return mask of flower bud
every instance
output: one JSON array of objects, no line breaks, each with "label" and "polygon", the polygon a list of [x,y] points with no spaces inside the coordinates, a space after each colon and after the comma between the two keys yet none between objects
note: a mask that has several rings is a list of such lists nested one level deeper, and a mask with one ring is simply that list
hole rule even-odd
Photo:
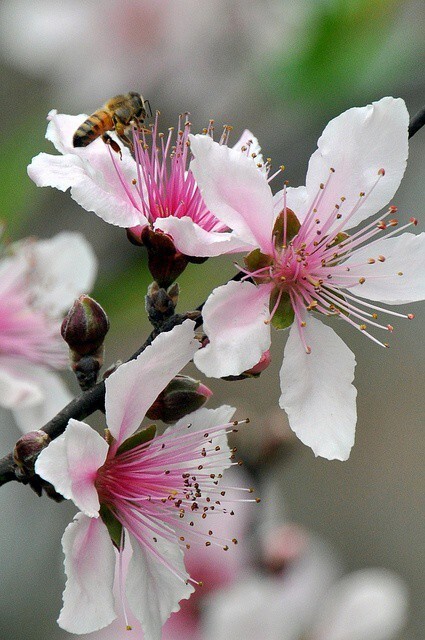
[{"label": "flower bud", "polygon": [[236,376],[227,376],[222,379],[229,381],[235,381],[244,379],[249,378],[255,378],[259,377],[260,373],[266,369],[270,365],[271,361],[271,355],[268,349],[261,357],[258,363],[251,368]]},{"label": "flower bud", "polygon": [[153,231],[149,226],[145,226],[141,234],[141,240],[146,248],[148,255],[148,264],[150,272],[161,288],[167,289],[185,269],[188,263],[188,258],[176,249],[172,240],[169,236],[159,231]]},{"label": "flower bud", "polygon": [[109,320],[103,308],[93,299],[86,295],[81,295],[76,301],[62,322],[61,331],[62,336],[69,346],[71,350],[82,356],[95,352],[103,344],[105,336],[109,329]]},{"label": "flower bud", "polygon": [[198,381],[183,375],[177,375],[167,386],[161,393],[147,412],[146,415],[150,420],[161,420],[166,423],[173,423],[190,413],[202,407],[213,393],[210,389]]},{"label": "flower bud", "polygon": [[50,436],[42,430],[36,430],[25,434],[17,441],[13,453],[14,461],[18,468],[20,473],[20,475],[29,477],[34,474],[34,465],[39,453],[50,443]]}]

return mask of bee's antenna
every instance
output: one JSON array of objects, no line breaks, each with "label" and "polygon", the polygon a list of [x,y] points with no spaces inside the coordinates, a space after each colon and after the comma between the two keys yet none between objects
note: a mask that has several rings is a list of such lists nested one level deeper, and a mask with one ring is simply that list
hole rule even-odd
[{"label": "bee's antenna", "polygon": [[153,116],[151,106],[149,100],[144,100],[144,104],[148,106],[149,110],[149,114],[152,119]]}]

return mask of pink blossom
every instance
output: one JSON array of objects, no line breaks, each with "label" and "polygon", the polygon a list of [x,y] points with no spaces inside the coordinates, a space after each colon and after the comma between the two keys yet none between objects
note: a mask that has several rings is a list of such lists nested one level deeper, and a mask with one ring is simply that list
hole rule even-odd
[{"label": "pink blossom", "polygon": [[[77,127],[86,118],[85,114],[70,116],[50,111],[46,135],[62,156],[41,153],[33,159],[28,168],[28,174],[38,186],[50,186],[65,191],[70,188],[72,198],[85,209],[94,212],[106,222],[128,229],[131,237],[140,242],[142,231],[147,228],[170,235],[176,248],[187,256],[208,257],[245,250],[248,246],[210,212],[203,201],[189,166],[189,142],[190,124],[187,117],[179,120],[176,133],[172,127],[165,136],[160,132],[157,114],[151,135],[134,131],[134,159],[127,148],[123,148],[121,158],[99,139],[94,141],[84,148],[73,148],[72,137]],[[245,131],[235,147],[241,155],[246,155],[247,149],[257,149],[256,141],[249,131]]]},{"label": "pink blossom", "polygon": [[[412,314],[395,312],[377,305],[375,301],[392,305],[412,302],[425,298],[425,234],[398,233],[404,228],[394,230],[394,207],[349,237],[346,232],[386,205],[398,187],[404,173],[408,151],[408,114],[403,100],[388,97],[365,107],[350,109],[329,123],[318,142],[318,148],[310,159],[305,187],[285,188],[274,196],[267,182],[247,159],[203,136],[192,137],[191,145],[195,158],[191,166],[205,201],[215,216],[233,228],[254,249],[245,259],[244,277],[241,282],[232,281],[214,290],[203,309],[204,328],[210,342],[195,357],[195,363],[206,374],[218,377],[239,374],[257,363],[271,344],[271,323],[278,328],[291,327],[280,374],[281,388],[280,406],[287,411],[291,427],[302,441],[312,447],[315,455],[346,460],[354,441],[356,417],[356,390],[352,384],[355,364],[354,355],[332,329],[318,321],[314,315],[336,316],[384,347],[375,332],[393,330],[392,324],[377,317],[385,313],[393,317],[411,318]],[[417,223],[413,218],[407,226]]]},{"label": "pink blossom", "polygon": [[[200,409],[155,438],[153,428],[132,435],[157,396],[167,384],[194,355],[200,344],[194,339],[192,320],[167,333],[163,333],[135,360],[120,366],[106,381],[106,400],[107,440],[84,423],[71,419],[65,433],[50,444],[37,459],[36,472],[54,485],[57,491],[74,502],[82,511],[67,528],[62,541],[65,554],[65,569],[68,577],[64,594],[64,604],[58,622],[65,629],[74,633],[88,633],[105,627],[116,618],[113,590],[115,567],[115,554],[110,535],[119,551],[130,545],[132,555],[126,572],[121,561],[118,578],[124,619],[128,605],[141,625],[147,640],[160,640],[162,625],[172,612],[179,610],[179,600],[189,598],[197,581],[189,577],[183,562],[183,549],[198,543],[208,546],[217,545],[227,551],[237,539],[222,539],[214,530],[215,513],[232,514],[232,497],[220,483],[224,469],[233,464],[225,433],[235,428],[235,422],[228,423],[235,409],[224,407],[214,410]],[[208,533],[203,531],[203,521],[210,521]]]},{"label": "pink blossom", "polygon": [[49,240],[30,239],[4,248],[0,268],[0,405],[12,409],[19,426],[24,430],[40,428],[73,398],[59,377],[54,371],[68,367],[67,347],[60,334],[60,326],[62,315],[80,293],[91,289],[96,271],[96,261],[91,248],[81,235],[76,233],[62,233]]}]

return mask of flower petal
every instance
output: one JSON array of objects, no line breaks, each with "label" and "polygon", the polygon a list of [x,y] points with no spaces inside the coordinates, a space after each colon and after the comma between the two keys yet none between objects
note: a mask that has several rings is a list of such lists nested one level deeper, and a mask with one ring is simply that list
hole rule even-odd
[{"label": "flower petal", "polygon": [[51,140],[64,155],[62,157],[46,154],[40,154],[34,158],[28,168],[28,174],[37,186],[50,186],[64,190],[71,187],[71,197],[87,211],[92,211],[107,222],[122,227],[129,227],[147,223],[137,204],[139,197],[131,181],[137,178],[136,164],[127,148],[122,148],[122,159],[115,157],[109,147],[99,138],[83,148],[73,148],[72,143],[72,135],[84,118],[51,112],[46,137]]},{"label": "flower petal", "polygon": [[72,395],[58,374],[36,365],[20,363],[22,369],[32,373],[36,382],[39,391],[42,395],[41,400],[35,402],[29,405],[17,403],[13,410],[14,417],[20,429],[24,432],[41,428],[72,400]]},{"label": "flower petal", "polygon": [[266,285],[257,286],[249,282],[230,282],[215,289],[209,297],[203,309],[204,330],[208,337],[210,342],[196,353],[194,360],[196,366],[208,376],[219,377],[231,375],[238,375],[258,363],[262,355],[270,347],[270,325],[265,323],[269,316],[268,302],[270,295],[270,287]]},{"label": "flower petal", "polygon": [[36,473],[49,482],[53,484],[56,490],[66,498],[71,500],[89,517],[98,518],[100,505],[95,484],[97,470],[104,464],[108,451],[108,444],[95,430],[85,423],[71,419],[64,433],[52,442],[40,454],[35,464]]},{"label": "flower petal", "polygon": [[33,300],[33,305],[43,310],[51,316],[58,317],[71,306],[77,296],[92,289],[97,271],[97,262],[93,249],[82,234],[75,232],[62,232],[50,239],[24,243],[20,246],[20,250],[31,264],[30,283]]},{"label": "flower petal", "polygon": [[217,143],[205,135],[190,135],[191,149],[195,157],[190,166],[208,208],[217,218],[226,224],[238,234],[242,240],[254,246],[259,246],[266,253],[270,250],[274,218],[272,192],[266,180],[250,157],[246,156],[239,151]]},{"label": "flower petal", "polygon": [[327,597],[321,608],[319,621],[314,636],[318,640],[389,640],[399,635],[407,620],[408,595],[406,586],[399,576],[387,570],[381,569],[365,569],[348,575],[338,582]]},{"label": "flower petal", "polygon": [[[37,373],[33,376],[27,372],[22,370],[24,362],[21,358],[13,358],[5,356],[0,356],[0,405],[6,408],[11,409],[33,406],[39,403],[43,402],[43,393],[37,382]],[[29,366],[32,373],[39,371],[40,367]]]},{"label": "flower petal", "polygon": [[[330,176],[330,182],[321,195],[321,203],[317,206],[319,219],[323,219],[332,212],[336,203],[341,205],[339,212],[345,220],[358,200],[360,192],[368,193],[378,180],[376,186],[347,224],[346,228],[353,227],[386,205],[393,196],[399,185],[405,171],[408,153],[408,129],[409,117],[404,100],[387,97],[364,107],[349,109],[334,119],[328,124],[318,142],[318,148],[310,158],[306,181],[310,204],[320,191],[319,187],[321,183],[325,184]],[[385,175],[381,177],[377,176],[380,169],[385,169]],[[330,168],[335,169],[335,173],[330,174]],[[341,197],[346,197],[345,201],[341,204]]]},{"label": "flower petal", "polygon": [[65,555],[65,571],[67,575],[67,581],[63,596],[64,603],[57,623],[64,629],[72,633],[81,634],[98,630],[110,624],[116,617],[114,609],[113,586],[115,567],[115,553],[106,527],[100,519],[96,520],[79,513],[66,529],[62,539],[62,544]]},{"label": "flower petal", "polygon": [[[185,570],[183,559],[183,553],[177,542],[172,543],[156,535],[156,542],[149,541],[149,546],[140,544],[134,537],[130,535],[133,552],[130,562],[127,577],[127,597],[133,613],[140,622],[144,631],[145,637],[151,640],[161,640],[161,632],[162,626],[172,612],[178,611],[180,607],[178,603],[182,599],[187,599],[194,590],[192,585],[185,582],[189,577]],[[176,577],[164,563],[161,558],[177,572],[183,576],[183,578]],[[153,544],[155,555],[149,548]]]},{"label": "flower petal", "polygon": [[160,229],[165,233],[171,236],[174,244],[178,250],[186,255],[201,257],[213,257],[224,254],[230,253],[234,253],[251,250],[251,245],[245,243],[233,232],[215,232],[207,231],[195,223],[190,217],[186,216],[179,218],[171,217],[159,218],[154,222],[154,229]]},{"label": "flower petal", "polygon": [[287,412],[291,427],[303,443],[312,448],[316,456],[320,456],[330,459],[346,460],[354,443],[356,419],[356,390],[352,384],[354,376],[355,360],[354,355],[332,329],[308,314],[304,330],[305,341],[311,348],[311,353],[307,354],[300,338],[298,327],[294,324],[291,328],[285,350],[283,364],[280,372],[281,388],[280,406]]},{"label": "flower petal", "polygon": [[199,343],[194,337],[194,321],[186,320],[183,324],[175,327],[170,332],[162,333],[139,355],[137,359],[121,365],[106,381],[106,392],[105,403],[108,428],[118,444],[122,442],[138,429],[145,414],[160,393],[170,381],[192,358],[199,347]]},{"label": "flower petal", "polygon": [[[403,304],[425,299],[425,232],[418,235],[408,233],[386,239],[382,238],[353,252],[344,264],[350,267],[350,275],[366,278],[363,284],[358,284],[350,288],[350,292],[360,297],[380,301],[389,304]],[[367,263],[369,258],[373,258],[377,261],[373,264]],[[385,261],[378,260],[378,256],[385,256]]]},{"label": "flower petal", "polygon": [[[286,192],[286,206],[294,212],[301,224],[306,216],[308,201],[308,195],[306,187],[301,186],[296,188],[287,187]],[[275,217],[284,209],[284,189],[275,194],[274,199]]]}]

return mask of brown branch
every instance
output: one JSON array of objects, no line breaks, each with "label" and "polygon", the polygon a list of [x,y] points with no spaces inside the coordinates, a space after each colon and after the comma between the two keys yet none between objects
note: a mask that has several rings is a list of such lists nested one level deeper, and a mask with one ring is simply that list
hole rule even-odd
[{"label": "brown branch", "polygon": [[425,124],[425,107],[424,107],[416,113],[411,119],[409,125],[409,139],[422,128]]}]

